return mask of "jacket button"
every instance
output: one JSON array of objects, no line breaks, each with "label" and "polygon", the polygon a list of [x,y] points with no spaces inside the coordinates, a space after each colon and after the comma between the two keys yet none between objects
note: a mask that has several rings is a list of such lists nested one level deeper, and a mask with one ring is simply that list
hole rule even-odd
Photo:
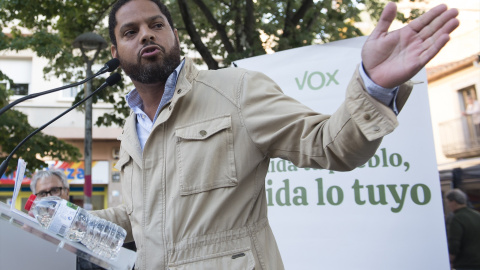
[{"label": "jacket button", "polygon": [[202,136],[206,136],[207,134],[208,133],[204,130],[202,130],[198,133]]},{"label": "jacket button", "polygon": [[176,92],[179,94],[183,91],[180,89]]},{"label": "jacket button", "polygon": [[169,108],[170,112],[172,110],[172,106],[170,104]]},{"label": "jacket button", "polygon": [[371,115],[367,113],[365,114],[364,115],[364,119],[366,120],[370,120],[371,119]]},{"label": "jacket button", "polygon": [[380,131],[380,127],[377,126],[373,126],[373,131],[375,132],[379,132]]}]

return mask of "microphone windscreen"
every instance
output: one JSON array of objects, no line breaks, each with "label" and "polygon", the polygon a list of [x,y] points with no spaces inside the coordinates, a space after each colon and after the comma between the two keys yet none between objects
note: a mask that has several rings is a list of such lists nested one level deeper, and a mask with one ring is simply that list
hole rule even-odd
[{"label": "microphone windscreen", "polygon": [[108,72],[111,72],[118,68],[118,67],[120,63],[120,61],[116,58],[114,58],[110,60],[105,64],[108,68]]},{"label": "microphone windscreen", "polygon": [[112,74],[106,79],[106,83],[110,86],[112,86],[117,83],[121,80],[121,75],[118,73],[114,73]]}]

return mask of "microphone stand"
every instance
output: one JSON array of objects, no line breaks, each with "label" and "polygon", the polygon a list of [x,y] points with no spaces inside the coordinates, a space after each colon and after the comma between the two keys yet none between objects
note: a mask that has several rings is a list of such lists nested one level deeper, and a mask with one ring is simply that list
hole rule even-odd
[{"label": "microphone stand", "polygon": [[102,90],[108,86],[112,86],[117,83],[121,80],[121,75],[118,73],[114,73],[109,76],[103,84],[89,95],[80,101],[75,104],[71,107],[47,123],[43,125],[31,133],[19,143],[1,164],[0,167],[0,178],[4,174],[13,155],[21,146],[33,136],[58,119],[77,107],[98,92]]}]

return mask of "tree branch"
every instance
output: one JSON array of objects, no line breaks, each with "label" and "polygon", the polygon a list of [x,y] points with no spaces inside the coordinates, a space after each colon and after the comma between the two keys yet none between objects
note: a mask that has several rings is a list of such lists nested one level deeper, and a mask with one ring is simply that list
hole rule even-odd
[{"label": "tree branch", "polygon": [[200,36],[196,29],[191,17],[186,0],[177,0],[182,18],[184,22],[187,31],[195,47],[200,54],[207,65],[209,69],[219,69],[218,63],[213,57],[209,50],[202,41]]},{"label": "tree branch", "polygon": [[233,8],[232,8],[234,16],[234,22],[235,39],[235,43],[236,51],[240,53],[241,51],[242,53],[243,49],[244,42],[242,42],[243,32],[242,34],[243,28],[242,30],[243,26],[241,15],[241,10],[239,0],[234,0]]},{"label": "tree branch", "polygon": [[294,25],[298,25],[300,20],[304,17],[306,13],[313,5],[313,0],[303,0],[301,5],[300,7],[294,15],[292,19],[292,24]]},{"label": "tree branch", "polygon": [[205,16],[207,20],[216,30],[221,40],[224,45],[225,50],[230,54],[230,53],[234,53],[234,48],[230,41],[225,29],[225,26],[221,24],[215,19],[213,15],[209,9],[202,0],[193,0],[194,3],[198,6]]},{"label": "tree branch", "polygon": [[284,26],[283,30],[282,37],[286,38],[290,37],[290,33],[291,33],[290,29],[292,28],[292,18],[291,4],[292,6],[291,0],[288,0],[287,2],[285,16]]},{"label": "tree branch", "polygon": [[320,2],[315,5],[315,9],[314,13],[311,18],[307,21],[305,25],[307,30],[311,31],[312,27],[313,27],[315,22],[317,22],[321,14],[320,13],[320,12],[324,6],[324,2]]},{"label": "tree branch", "polygon": [[255,30],[254,28],[255,24],[255,19],[253,15],[254,13],[254,5],[252,0],[246,0],[246,4],[245,25],[245,31],[247,39],[247,43],[250,44],[250,48],[254,48],[254,44],[255,34],[254,36]]},{"label": "tree branch", "polygon": [[309,9],[313,4],[313,0],[302,0],[302,3],[299,9],[294,13],[291,12],[292,8],[292,4],[290,0],[287,3],[287,10],[285,18],[285,23],[282,35],[282,39],[286,42],[280,42],[279,47],[280,51],[286,49],[293,47],[289,44],[295,43],[295,39],[294,39],[296,28],[300,21],[305,15]]}]

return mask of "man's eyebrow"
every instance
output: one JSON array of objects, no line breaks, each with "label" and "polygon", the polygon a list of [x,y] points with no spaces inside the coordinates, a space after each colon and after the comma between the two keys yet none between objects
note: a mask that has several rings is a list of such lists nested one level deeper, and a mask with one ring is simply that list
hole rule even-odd
[{"label": "man's eyebrow", "polygon": [[136,25],[136,23],[132,22],[128,22],[130,23],[126,23],[122,25],[119,29],[120,33],[123,32],[123,29],[130,28]]},{"label": "man's eyebrow", "polygon": [[[160,19],[164,21],[167,19],[162,15],[154,15],[156,16],[152,16],[146,19],[145,20],[145,21],[150,22]],[[138,24],[135,22],[128,22],[124,24],[119,28],[119,30],[121,33],[123,29],[132,27]]]},{"label": "man's eyebrow", "polygon": [[156,16],[152,16],[147,19],[148,22],[149,20],[149,22],[157,20],[157,19],[166,20],[166,18],[162,15],[154,15]]}]

